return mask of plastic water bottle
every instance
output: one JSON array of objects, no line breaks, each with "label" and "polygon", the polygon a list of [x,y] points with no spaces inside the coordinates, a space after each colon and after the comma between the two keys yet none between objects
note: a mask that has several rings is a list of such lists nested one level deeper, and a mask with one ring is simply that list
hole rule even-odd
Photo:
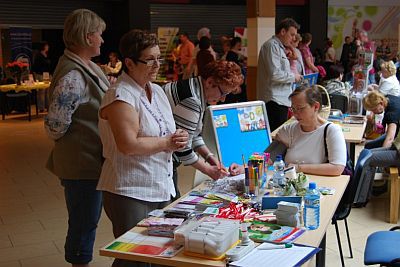
[{"label": "plastic water bottle", "polygon": [[320,215],[320,194],[318,190],[316,188],[316,183],[314,182],[310,182],[309,184],[309,188],[304,198],[304,225],[306,229],[310,230],[314,230],[318,228],[319,227]]},{"label": "plastic water bottle", "polygon": [[282,195],[283,193],[283,187],[284,187],[286,183],[286,179],[284,175],[284,172],[285,164],[282,158],[282,155],[277,155],[275,161],[273,165],[274,167],[274,171],[272,179],[273,181],[273,186],[275,195]]}]

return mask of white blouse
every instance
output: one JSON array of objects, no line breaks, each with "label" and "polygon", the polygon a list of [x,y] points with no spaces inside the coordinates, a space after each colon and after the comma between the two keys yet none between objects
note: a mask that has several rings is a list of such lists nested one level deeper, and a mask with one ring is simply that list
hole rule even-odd
[{"label": "white blouse", "polygon": [[[103,155],[105,159],[97,189],[145,201],[154,202],[170,201],[170,196],[176,195],[172,177],[173,173],[172,156],[172,152],[161,152],[150,155],[143,156],[135,155],[125,155],[118,150],[115,140],[108,121],[99,117],[99,127],[100,135],[103,145]],[[152,91],[152,98],[150,103],[145,92],[133,79],[124,72],[118,79],[116,84],[112,85],[103,98],[100,110],[115,101],[124,101],[133,107],[139,115],[139,128],[138,137],[161,137],[173,134],[175,131],[175,124],[170,106],[166,96],[161,88],[155,84],[149,83]]]},{"label": "white blouse", "polygon": [[330,163],[345,166],[347,157],[345,140],[340,126],[333,124],[327,129],[326,141],[328,152],[328,159],[325,155],[324,138],[324,130],[327,124],[325,123],[312,132],[304,132],[301,128],[299,123],[296,121],[292,123],[284,125],[277,133],[277,138],[287,145],[288,147],[285,157],[285,163],[295,163],[318,164],[329,162]]}]

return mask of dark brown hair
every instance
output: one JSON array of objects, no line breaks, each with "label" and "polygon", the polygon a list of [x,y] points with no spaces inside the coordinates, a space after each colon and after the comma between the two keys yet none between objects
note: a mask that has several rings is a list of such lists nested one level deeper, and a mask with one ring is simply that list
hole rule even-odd
[{"label": "dark brown hair", "polygon": [[319,111],[322,107],[322,96],[317,86],[315,85],[311,86],[305,86],[303,85],[298,87],[289,95],[289,99],[290,99],[294,96],[304,93],[306,97],[306,101],[310,106],[317,102],[320,103]]},{"label": "dark brown hair", "polygon": [[301,42],[305,44],[306,44],[310,41],[312,40],[312,36],[311,33],[306,33],[302,34],[302,40]]},{"label": "dark brown hair", "polygon": [[298,30],[300,29],[300,26],[294,19],[290,18],[286,18],[279,22],[280,23],[276,26],[275,30],[275,34],[279,34],[283,28],[284,29],[287,31],[288,31],[291,26]]},{"label": "dark brown hair", "polygon": [[[137,29],[133,29],[123,35],[120,41],[119,45],[119,49],[123,59],[129,58],[135,63],[137,64],[138,60],[141,56],[142,53],[145,49],[153,47],[158,45],[158,41],[156,35],[142,30]],[[124,70],[126,70],[125,64],[123,60]]]}]

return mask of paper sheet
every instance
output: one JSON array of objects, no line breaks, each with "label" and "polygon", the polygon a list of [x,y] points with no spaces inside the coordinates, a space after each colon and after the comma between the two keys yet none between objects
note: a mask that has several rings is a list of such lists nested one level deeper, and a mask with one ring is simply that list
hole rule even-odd
[{"label": "paper sheet", "polygon": [[317,249],[313,247],[304,247],[295,245],[291,248],[282,249],[266,250],[260,250],[256,248],[243,258],[241,260],[230,263],[230,266],[253,267],[255,266],[260,267],[274,266],[287,267],[299,266],[299,264],[303,259],[308,257],[310,253],[316,253]]}]

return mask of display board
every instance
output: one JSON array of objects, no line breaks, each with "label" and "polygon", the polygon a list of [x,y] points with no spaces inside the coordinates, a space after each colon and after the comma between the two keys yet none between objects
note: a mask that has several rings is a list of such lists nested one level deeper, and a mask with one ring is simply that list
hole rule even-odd
[{"label": "display board", "polygon": [[[271,142],[271,137],[269,124],[264,101],[247,102],[221,105],[210,106],[208,109],[208,118],[213,130],[210,142],[206,142],[210,149],[218,153],[221,161],[226,167],[234,163],[242,164],[242,155],[247,159],[255,152],[264,152]],[[209,146],[215,146],[213,148]]]}]

